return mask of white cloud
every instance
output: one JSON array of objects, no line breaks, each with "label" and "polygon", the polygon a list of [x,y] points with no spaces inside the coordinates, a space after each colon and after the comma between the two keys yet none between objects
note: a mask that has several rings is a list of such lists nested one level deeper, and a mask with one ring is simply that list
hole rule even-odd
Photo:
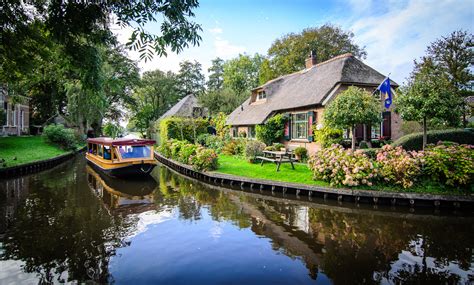
[{"label": "white cloud", "polygon": [[223,33],[223,29],[218,27],[213,28],[209,29],[209,32],[214,35],[222,34]]},{"label": "white cloud", "polygon": [[[386,74],[390,72],[395,80],[402,83],[409,74],[413,66],[413,60],[423,55],[427,46],[436,39],[458,29],[472,29],[472,19],[473,15],[472,2],[450,1],[433,1],[429,3],[419,0],[412,0],[402,5],[388,6],[386,12],[379,14],[373,13],[369,16],[363,16],[359,14],[351,20],[349,27],[354,32],[356,42],[360,45],[365,46],[368,53],[367,63],[376,69]],[[353,10],[355,14],[360,11]],[[374,6],[370,10],[374,12]],[[360,2],[355,0],[351,2]]]},{"label": "white cloud", "polygon": [[223,39],[217,36],[214,40],[214,44],[216,57],[219,57],[223,59],[229,59],[236,56],[241,53],[243,53],[247,50],[244,46],[240,46],[231,44],[228,40]]}]

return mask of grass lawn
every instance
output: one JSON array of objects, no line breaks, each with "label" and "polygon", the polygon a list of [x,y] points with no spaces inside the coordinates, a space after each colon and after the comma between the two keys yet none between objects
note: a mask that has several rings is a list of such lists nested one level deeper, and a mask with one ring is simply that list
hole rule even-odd
[{"label": "grass lawn", "polygon": [[289,163],[282,164],[278,173],[276,170],[276,166],[274,163],[266,162],[261,167],[260,163],[252,164],[241,158],[234,156],[220,154],[219,157],[219,169],[215,172],[240,176],[270,180],[274,180],[288,182],[299,183],[322,186],[329,186],[328,183],[321,181],[314,181],[312,178],[312,174],[306,164],[298,163],[295,164],[295,170],[292,169]]},{"label": "grass lawn", "polygon": [[[47,144],[41,136],[24,136],[20,137],[0,137],[0,159],[4,159],[6,162],[6,166],[9,167],[55,157],[68,152],[54,145]],[[4,167],[2,162],[0,168]],[[17,160],[14,160],[15,156]]]}]

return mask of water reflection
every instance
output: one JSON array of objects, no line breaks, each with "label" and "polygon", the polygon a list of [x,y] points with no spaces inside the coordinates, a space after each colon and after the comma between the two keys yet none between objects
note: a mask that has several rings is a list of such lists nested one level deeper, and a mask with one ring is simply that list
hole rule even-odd
[{"label": "water reflection", "polygon": [[35,274],[35,278],[44,283],[76,280],[80,282],[90,280],[102,283],[207,283],[298,283],[343,284],[366,283],[373,284],[426,283],[467,284],[474,281],[474,259],[473,255],[474,225],[472,216],[419,215],[382,209],[378,211],[276,198],[272,196],[211,187],[175,174],[163,167],[156,168],[153,173],[154,180],[139,182],[127,182],[108,179],[85,165],[82,158],[55,169],[31,176],[0,182],[0,231],[2,243],[0,284],[19,279],[18,270]]}]

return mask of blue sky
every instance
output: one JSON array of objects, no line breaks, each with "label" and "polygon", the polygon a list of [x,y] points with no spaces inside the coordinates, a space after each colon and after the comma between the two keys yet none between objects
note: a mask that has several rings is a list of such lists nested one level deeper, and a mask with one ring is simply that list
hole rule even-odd
[{"label": "blue sky", "polygon": [[[202,25],[202,41],[200,47],[192,47],[177,55],[171,53],[165,58],[156,58],[150,62],[139,62],[142,71],[157,69],[177,71],[181,60],[198,60],[206,73],[212,59],[218,56],[225,59],[229,59],[241,53],[251,54],[258,53],[265,54],[274,40],[286,34],[293,32],[297,33],[308,27],[314,27],[329,23],[337,25],[355,34],[355,43],[365,47],[368,54],[366,63],[385,74],[391,73],[391,78],[402,83],[412,69],[413,60],[423,55],[427,45],[436,39],[457,29],[464,29],[472,33],[474,29],[474,1],[423,1],[419,0],[389,1],[337,0],[333,1],[300,0],[201,0],[199,8],[195,10],[196,16],[195,21]],[[121,41],[125,43],[130,33],[129,29],[115,31]],[[159,24],[147,25],[147,30],[159,33]],[[130,52],[132,58],[138,58],[136,53]]]}]

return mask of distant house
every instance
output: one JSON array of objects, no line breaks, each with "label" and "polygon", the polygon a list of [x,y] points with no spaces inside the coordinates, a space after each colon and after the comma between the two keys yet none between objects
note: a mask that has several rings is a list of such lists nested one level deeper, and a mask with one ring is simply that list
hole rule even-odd
[{"label": "distant house", "polygon": [[202,107],[199,103],[197,98],[191,94],[183,98],[165,113],[157,120],[159,121],[168,117],[184,117],[193,118],[206,117],[208,114],[207,108]]},{"label": "distant house", "polygon": [[4,136],[7,135],[21,135],[29,133],[29,99],[23,96],[16,96],[14,101],[12,97],[8,96],[7,88],[3,87],[0,87],[0,108],[4,109],[0,114],[4,116],[3,120],[0,121],[5,123],[0,127],[0,135]]},{"label": "distant house", "polygon": [[[312,52],[306,60],[306,68],[301,71],[279,77],[264,84],[252,90],[252,95],[229,115],[227,124],[231,126],[231,135],[236,136],[244,132],[249,137],[255,137],[255,126],[261,124],[274,115],[280,113],[287,115],[289,120],[285,128],[285,144],[300,145],[305,146],[311,153],[320,148],[319,144],[314,142],[312,126],[320,127],[325,106],[339,94],[350,86],[360,87],[372,93],[386,77],[349,53],[338,56],[324,62],[318,63]],[[367,139],[379,139],[380,137],[396,139],[402,135],[400,117],[394,113],[392,105],[389,109],[385,109],[381,114],[382,124],[374,126],[358,126],[355,135],[358,140],[362,140],[365,129]],[[391,84],[392,88],[399,87],[393,80]],[[350,138],[350,132],[346,129],[345,136]],[[380,98],[382,107],[384,98]],[[374,96],[380,96],[376,91]]]}]

